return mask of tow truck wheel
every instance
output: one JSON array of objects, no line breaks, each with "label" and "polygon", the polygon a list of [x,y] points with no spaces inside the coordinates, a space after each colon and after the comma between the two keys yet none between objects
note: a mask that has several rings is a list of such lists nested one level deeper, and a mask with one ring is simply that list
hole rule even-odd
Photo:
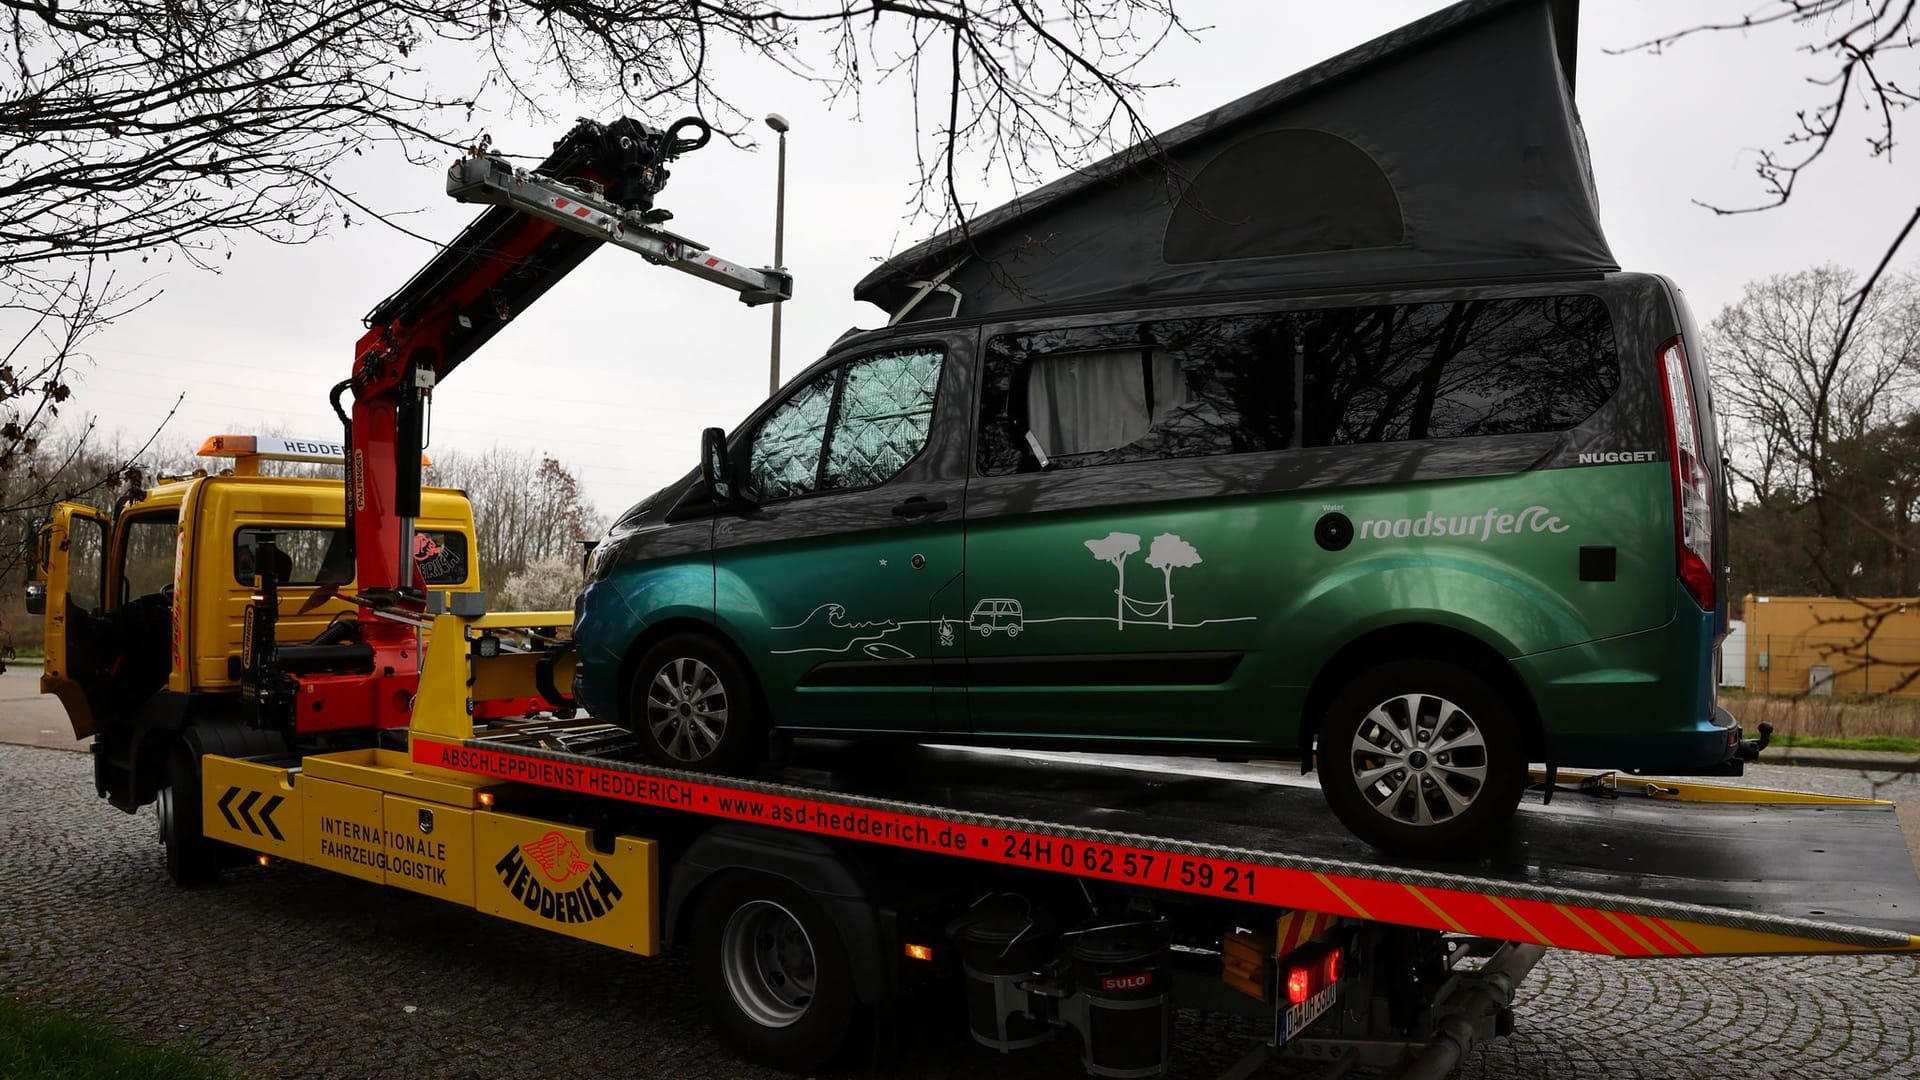
[{"label": "tow truck wheel", "polygon": [[1477,853],[1492,843],[1512,816],[1525,789],[1525,756],[1520,728],[1509,702],[1484,680],[1452,664],[1427,660],[1402,660],[1374,667],[1353,680],[1335,697],[1321,723],[1316,757],[1323,793],[1334,812],[1353,833],[1375,847],[1394,854],[1456,859]]},{"label": "tow truck wheel", "polygon": [[198,769],[190,751],[184,746],[177,746],[169,752],[166,763],[167,785],[157,793],[155,806],[159,827],[159,838],[165,849],[165,866],[168,877],[176,886],[187,887],[212,883],[219,876],[220,846],[205,837],[202,830],[202,807]]},{"label": "tow truck wheel", "polygon": [[806,892],[784,879],[762,874],[735,871],[717,878],[705,888],[695,911],[691,937],[696,979],[709,1010],[732,1045],[746,1058],[784,1070],[806,1073],[828,1063],[844,1045],[857,1013],[851,966],[837,930]]},{"label": "tow truck wheel", "polygon": [[754,694],[745,670],[724,647],[702,634],[674,634],[654,645],[641,657],[629,695],[628,726],[653,762],[673,767],[703,771],[728,771],[740,767],[750,758],[759,726]]}]

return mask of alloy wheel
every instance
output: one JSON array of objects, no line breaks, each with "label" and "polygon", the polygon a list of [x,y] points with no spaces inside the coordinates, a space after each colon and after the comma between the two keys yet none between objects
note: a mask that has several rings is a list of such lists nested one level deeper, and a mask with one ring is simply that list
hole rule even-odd
[{"label": "alloy wheel", "polygon": [[649,686],[647,698],[647,720],[654,742],[674,760],[692,763],[703,761],[716,751],[725,735],[729,713],[726,689],[718,674],[704,662],[689,656],[670,660],[657,671]]},{"label": "alloy wheel", "polygon": [[1355,731],[1348,758],[1356,784],[1367,802],[1377,812],[1401,825],[1430,826],[1451,821],[1466,812],[1487,786],[1489,763],[1485,734],[1466,711],[1445,698],[1429,693],[1409,693],[1390,698],[1371,709]]}]

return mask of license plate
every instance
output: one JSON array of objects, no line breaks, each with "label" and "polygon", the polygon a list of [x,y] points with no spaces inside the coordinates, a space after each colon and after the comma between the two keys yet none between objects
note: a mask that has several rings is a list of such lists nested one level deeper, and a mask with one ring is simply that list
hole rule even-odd
[{"label": "license plate", "polygon": [[1337,1002],[1340,983],[1336,982],[1298,1004],[1290,1005],[1280,1012],[1275,1047],[1282,1047],[1301,1034],[1332,1007]]}]

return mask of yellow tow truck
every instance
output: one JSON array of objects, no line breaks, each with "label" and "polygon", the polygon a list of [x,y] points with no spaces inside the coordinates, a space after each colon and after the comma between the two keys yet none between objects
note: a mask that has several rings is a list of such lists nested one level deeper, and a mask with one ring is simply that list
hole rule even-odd
[{"label": "yellow tow truck", "polygon": [[[128,813],[156,800],[169,873],[183,885],[211,878],[219,851],[200,839],[198,807],[171,798],[175,790],[196,790],[197,760],[206,753],[254,754],[286,749],[286,734],[243,723],[242,661],[245,614],[256,598],[256,550],[270,537],[281,612],[277,630],[282,641],[305,643],[286,656],[337,659],[350,654],[360,636],[356,605],[315,592],[351,582],[352,561],[345,542],[342,486],[337,479],[267,475],[262,462],[342,463],[340,442],[219,434],[204,441],[199,455],[228,462],[223,468],[170,477],[120,492],[110,514],[73,501],[58,504],[39,530],[34,578],[27,585],[28,610],[45,617],[46,659],[40,689],[62,702],[77,740],[91,736],[97,792]],[[417,565],[431,590],[480,589],[471,507],[461,491],[429,488],[415,528]]]}]

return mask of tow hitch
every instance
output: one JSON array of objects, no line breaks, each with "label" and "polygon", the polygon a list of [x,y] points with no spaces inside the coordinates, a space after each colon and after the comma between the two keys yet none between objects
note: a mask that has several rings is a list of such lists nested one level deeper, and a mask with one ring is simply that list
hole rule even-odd
[{"label": "tow hitch", "polygon": [[1774,727],[1769,723],[1763,722],[1758,725],[1758,738],[1737,740],[1734,759],[1741,762],[1757,761],[1761,752],[1769,746]]}]

